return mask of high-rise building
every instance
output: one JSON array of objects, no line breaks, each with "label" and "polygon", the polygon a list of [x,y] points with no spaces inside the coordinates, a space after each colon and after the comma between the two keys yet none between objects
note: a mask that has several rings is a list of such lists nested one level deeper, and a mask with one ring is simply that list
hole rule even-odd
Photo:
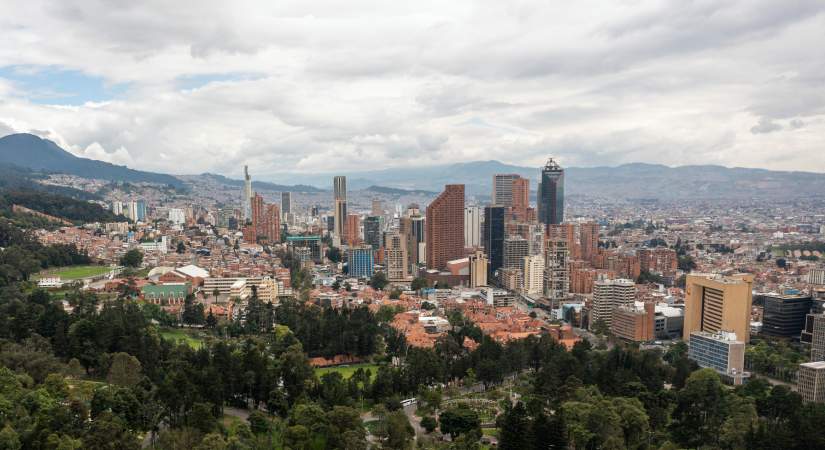
[{"label": "high-rise building", "polygon": [[126,216],[136,222],[139,220],[137,202],[135,201],[129,201],[126,206],[127,206],[127,211]]},{"label": "high-rise building", "polygon": [[635,282],[625,279],[602,279],[594,282],[590,325],[591,329],[600,322],[609,327],[612,325],[613,317],[615,309],[621,306],[629,307],[633,307],[635,301],[636,293]]},{"label": "high-rise building", "polygon": [[185,217],[185,213],[182,209],[178,208],[170,208],[168,211],[168,221],[173,223],[177,225],[181,225],[185,223],[186,219]]},{"label": "high-rise building", "polygon": [[525,294],[532,297],[543,295],[544,269],[544,265],[545,263],[543,255],[533,255],[523,257],[524,289]]},{"label": "high-rise building", "polygon": [[344,231],[343,240],[348,245],[360,245],[361,241],[361,237],[360,214],[348,214],[346,218],[346,222]]},{"label": "high-rise building", "polygon": [[382,217],[378,216],[368,216],[363,220],[364,234],[364,240],[365,244],[370,245],[374,250],[378,250],[381,245],[381,231]]},{"label": "high-rise building", "polygon": [[137,220],[140,221],[144,221],[146,218],[147,213],[146,204],[144,200],[137,200],[136,205]]},{"label": "high-rise building", "polygon": [[806,326],[806,331],[809,330],[811,347],[811,361],[825,361],[825,314],[812,314],[807,317]]},{"label": "high-rise building", "polygon": [[633,342],[645,342],[655,339],[655,304],[651,302],[646,302],[639,304],[634,303],[633,305],[622,305],[615,308],[612,313],[612,320],[610,328],[612,334],[618,338]]},{"label": "high-rise building", "polygon": [[358,278],[372,278],[374,266],[373,251],[371,247],[367,246],[352,246],[347,249],[348,260],[347,258],[349,275]]},{"label": "high-rise building", "polygon": [[745,274],[727,276],[708,274],[688,274],[686,278],[685,299],[685,313],[683,337],[686,341],[694,331],[704,331],[713,333],[723,331],[733,332],[744,342],[748,342],[750,335],[750,316],[752,301],[752,291],[753,275]]},{"label": "high-rise building", "polygon": [[519,236],[514,237],[509,237],[503,240],[503,267],[510,269],[523,269],[524,258],[530,254],[530,250],[529,241]]},{"label": "high-rise building", "polygon": [[825,267],[817,267],[809,269],[808,278],[808,283],[815,285],[825,285]]},{"label": "high-rise building", "polygon": [[493,176],[492,204],[497,206],[512,207],[513,205],[513,182],[521,177],[517,174],[497,174]]},{"label": "high-rise building", "polygon": [[371,210],[371,215],[374,216],[378,216],[380,217],[384,215],[384,210],[383,205],[381,200],[377,198],[373,198],[375,199],[372,199]]},{"label": "high-rise building", "polygon": [[484,208],[484,217],[482,238],[483,240],[483,247],[488,257],[489,262],[488,267],[488,280],[493,279],[497,270],[503,267],[504,261],[505,216],[506,210],[505,206],[495,206],[489,206]]},{"label": "high-rise building", "polygon": [[530,184],[529,179],[520,177],[513,180],[512,187],[512,203],[511,207],[513,216],[520,221],[528,221],[528,210],[530,206]]},{"label": "high-rise building", "polygon": [[407,247],[406,236],[398,232],[387,232],[384,237],[384,251],[385,253],[384,262],[386,266],[387,278],[391,281],[403,281],[408,279],[409,271],[408,265],[409,261],[407,251]]},{"label": "high-rise building", "polygon": [[345,176],[335,176],[334,179],[334,236],[339,240],[344,240],[346,232],[346,222],[348,214],[347,209],[347,201],[346,178]]},{"label": "high-rise building", "polygon": [[763,297],[763,324],[761,333],[774,336],[783,337],[799,337],[804,326],[806,316],[810,312],[812,304],[812,300],[809,295],[793,294],[768,294]]},{"label": "high-rise building", "polygon": [[112,201],[111,204],[111,210],[114,215],[122,215],[123,213],[123,203],[120,201]]},{"label": "high-rise building", "polygon": [[482,251],[478,250],[469,257],[469,274],[470,278],[469,283],[469,287],[474,288],[487,285],[488,263],[489,263],[486,255]]},{"label": "high-rise building", "polygon": [[262,229],[259,229],[257,234],[266,238],[269,243],[278,243],[281,239],[281,216],[280,207],[276,204],[266,205],[266,211],[263,220]]},{"label": "high-rise building", "polygon": [[592,264],[595,257],[598,253],[599,235],[600,228],[598,223],[590,223],[583,223],[579,225],[579,236],[581,251],[581,258],[586,261],[590,262]]},{"label": "high-rise building", "polygon": [[797,391],[805,402],[825,403],[825,361],[813,361],[806,363],[800,364],[797,373]]},{"label": "high-rise building", "polygon": [[564,217],[564,170],[551,157],[542,170],[537,194],[538,218],[540,222],[546,225],[563,223]]},{"label": "high-rise building", "polygon": [[713,369],[727,382],[736,385],[742,384],[743,378],[747,376],[744,370],[745,342],[737,339],[736,333],[721,331],[712,333],[700,331],[695,331],[689,334],[688,344],[689,348],[688,357],[696,362],[700,367]]},{"label": "high-rise building", "polygon": [[244,222],[252,220],[252,197],[253,197],[251,176],[249,174],[248,170],[248,166],[244,166],[244,189],[242,201],[244,215],[243,218]]},{"label": "high-rise building", "polygon": [[445,185],[445,190],[429,204],[426,210],[425,233],[427,267],[435,269],[445,269],[447,261],[463,257],[464,244],[464,223],[463,219],[464,203],[464,184],[459,184]]},{"label": "high-rise building", "polygon": [[254,236],[257,238],[258,232],[263,226],[265,211],[264,201],[262,196],[258,193],[254,193],[252,197],[250,202],[251,208],[251,217],[252,229],[255,230]]},{"label": "high-rise building", "polygon": [[281,192],[281,211],[285,216],[292,213],[291,204],[291,192]]},{"label": "high-rise building", "polygon": [[470,248],[480,247],[481,243],[482,217],[481,208],[477,206],[469,206],[465,208],[464,215],[464,232],[465,236],[464,241],[464,246]]},{"label": "high-rise building", "polygon": [[552,307],[558,307],[563,300],[566,299],[570,291],[569,253],[568,244],[563,234],[551,228],[545,243],[544,295],[550,302]]}]

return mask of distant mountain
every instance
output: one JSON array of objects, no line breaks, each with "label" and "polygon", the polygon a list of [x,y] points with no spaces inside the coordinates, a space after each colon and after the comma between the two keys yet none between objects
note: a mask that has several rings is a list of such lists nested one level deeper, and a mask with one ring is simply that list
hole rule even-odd
[{"label": "distant mountain", "polygon": [[[324,190],[314,186],[308,185],[285,185],[261,181],[257,181],[253,180],[252,185],[253,189],[266,190],[280,192],[293,192],[312,193],[323,192]],[[207,177],[219,183],[237,187],[242,187],[245,181],[228,178],[222,175],[211,173],[204,173],[198,176],[185,176],[184,179],[191,179],[197,177]]]},{"label": "distant mountain", "polygon": [[77,157],[59,147],[53,142],[31,134],[21,133],[10,135],[0,138],[0,163],[10,164],[34,170],[74,175],[86,178],[92,178],[116,181],[157,183],[171,185],[177,187],[184,187],[183,182],[174,176],[135,170],[105,162]]},{"label": "distant mountain", "polygon": [[393,188],[389,187],[372,185],[362,190],[382,194],[399,196],[408,195],[435,196],[440,192],[434,191],[415,189],[409,189]]},{"label": "distant mountain", "polygon": [[[621,199],[656,199],[667,200],[690,199],[736,199],[759,198],[790,199],[802,197],[821,196],[825,189],[825,173],[774,171],[764,169],[734,168],[713,165],[672,167],[655,164],[634,163],[613,167],[565,167],[565,193],[569,196],[579,195]],[[495,161],[476,161],[456,164],[378,170],[365,172],[305,174],[280,174],[277,179],[289,182],[297,182],[325,187],[331,185],[333,175],[346,175],[349,189],[363,189],[373,185],[410,190],[424,190],[440,192],[447,183],[465,184],[468,195],[490,196],[493,174],[516,173],[531,180],[531,189],[535,191],[540,175],[540,167],[529,167],[510,165]]]}]

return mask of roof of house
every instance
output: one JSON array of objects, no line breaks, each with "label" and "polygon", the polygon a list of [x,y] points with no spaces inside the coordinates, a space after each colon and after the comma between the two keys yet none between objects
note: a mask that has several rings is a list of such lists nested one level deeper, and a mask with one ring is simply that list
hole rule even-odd
[{"label": "roof of house", "polygon": [[188,295],[189,291],[189,283],[184,283],[180,284],[171,284],[157,285],[147,284],[141,288],[141,292],[144,296],[157,297],[179,297]]},{"label": "roof of house", "polygon": [[185,275],[192,278],[208,278],[210,274],[209,271],[194,265],[186,265],[188,266],[179,267],[174,270]]}]

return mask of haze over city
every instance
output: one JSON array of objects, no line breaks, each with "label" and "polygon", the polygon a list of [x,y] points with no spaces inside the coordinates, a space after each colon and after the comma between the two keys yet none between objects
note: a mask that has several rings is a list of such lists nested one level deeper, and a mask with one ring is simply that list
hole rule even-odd
[{"label": "haze over city", "polygon": [[820,1],[643,1],[588,4],[561,2],[233,2],[230,8],[222,2],[177,3],[171,10],[167,2],[139,2],[114,8],[100,1],[58,2],[5,2],[0,28],[0,135],[26,131],[48,138],[77,155],[159,172],[181,174],[213,172],[240,178],[243,164],[251,165],[260,178],[275,182],[277,173],[393,168],[490,159],[525,166],[539,166],[550,153],[566,166],[610,166],[623,163],[706,164],[825,172],[825,78],[825,53],[818,50],[825,37],[825,5]]}]

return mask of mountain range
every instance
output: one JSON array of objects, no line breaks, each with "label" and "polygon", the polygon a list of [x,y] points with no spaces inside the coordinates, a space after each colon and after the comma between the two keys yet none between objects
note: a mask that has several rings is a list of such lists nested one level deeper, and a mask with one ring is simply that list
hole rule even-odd
[{"label": "mountain range", "polygon": [[129,182],[147,182],[172,185],[179,188],[184,187],[184,183],[174,176],[136,170],[102,161],[78,157],[63,149],[53,142],[31,134],[22,133],[3,136],[0,140],[0,163],[23,167],[38,171],[76,175],[80,177]]},{"label": "mountain range", "polygon": [[[754,198],[789,199],[804,197],[820,197],[825,191],[825,173],[774,171],[764,169],[734,168],[712,165],[701,165],[672,167],[656,164],[635,163],[612,167],[565,167],[565,194],[572,196],[578,195],[622,199],[750,199]],[[282,173],[265,176],[270,181],[254,180],[253,187],[266,190],[317,193],[331,190],[333,175],[347,175],[348,189],[393,192],[437,193],[441,191],[445,184],[465,184],[468,195],[484,197],[490,194],[493,175],[499,173],[515,173],[532,180],[531,187],[535,190],[540,174],[540,167],[528,167],[505,164],[498,161],[475,161],[462,163],[338,173]],[[0,164],[13,165],[39,171],[70,174],[82,177],[134,182],[150,182],[182,187],[199,177],[211,177],[213,181],[233,187],[241,187],[244,181],[210,173],[177,177],[171,175],[141,171],[100,161],[77,157],[62,149],[53,142],[30,134],[14,134],[0,138]]]}]

